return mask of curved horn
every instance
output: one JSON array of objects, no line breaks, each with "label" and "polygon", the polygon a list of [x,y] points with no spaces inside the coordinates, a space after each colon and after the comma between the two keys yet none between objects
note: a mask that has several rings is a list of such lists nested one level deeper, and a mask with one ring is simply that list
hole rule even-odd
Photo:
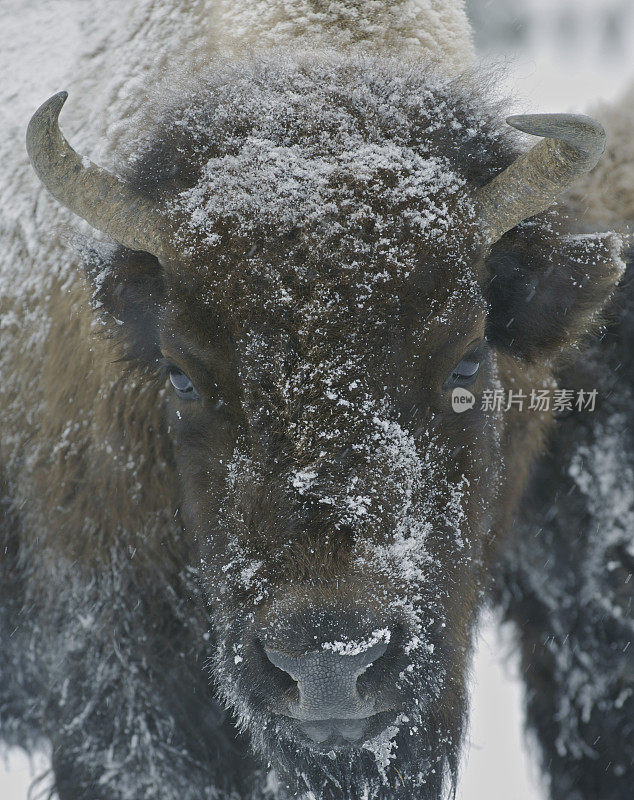
[{"label": "curved horn", "polygon": [[142,250],[159,257],[170,252],[167,220],[157,205],[148,198],[134,192],[119,178],[77,154],[62,135],[58,123],[59,114],[68,96],[67,92],[59,92],[46,101],[33,115],[27,128],[26,141],[27,151],[32,165],[42,183],[57,200],[95,228],[105,233],[118,243],[135,250]]},{"label": "curved horn", "polygon": [[600,123],[588,116],[568,114],[546,114],[511,116],[506,122],[520,131],[545,138],[477,192],[480,216],[491,244],[522,221],[546,209],[580,177],[590,171],[598,162],[605,148],[606,134]]}]

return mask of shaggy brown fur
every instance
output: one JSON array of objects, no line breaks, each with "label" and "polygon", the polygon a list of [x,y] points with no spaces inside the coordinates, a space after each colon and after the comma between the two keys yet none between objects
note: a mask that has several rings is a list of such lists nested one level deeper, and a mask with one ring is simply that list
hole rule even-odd
[{"label": "shaggy brown fur", "polygon": [[[280,796],[437,798],[447,774],[454,779],[465,711],[465,679],[473,631],[487,574],[550,422],[546,414],[485,412],[478,405],[485,387],[530,391],[552,384],[552,361],[591,327],[622,273],[615,237],[571,238],[557,213],[534,220],[509,233],[483,258],[482,239],[473,211],[473,192],[516,157],[515,146],[499,131],[497,116],[469,86],[430,78],[385,60],[331,60],[220,67],[162,122],[127,180],[153,198],[170,200],[180,227],[181,262],[162,264],[147,254],[98,248],[85,261],[96,304],[106,313],[94,323],[88,309],[90,291],[79,278],[70,286],[53,284],[46,300],[52,321],[45,364],[29,364],[18,337],[8,343],[23,390],[2,405],[8,513],[0,529],[7,544],[0,579],[12,598],[4,628],[23,630],[22,649],[5,656],[7,670],[22,660],[16,684],[34,681],[29,722],[54,742],[57,786],[62,800],[225,797],[261,794],[263,778],[249,760],[234,724],[247,731],[258,756],[277,770]],[[263,642],[290,649],[314,607],[326,618],[360,607],[395,633],[381,673],[365,677],[378,700],[375,744],[328,753],[307,744],[285,717],[272,713],[271,699],[288,688],[262,654]],[[456,416],[443,382],[476,341],[481,349],[475,409]],[[177,369],[189,375],[202,399],[181,401],[166,386],[166,373]],[[201,666],[207,657],[218,695],[235,717],[224,725]],[[0,698],[9,726],[18,727],[10,705],[21,692],[12,683]],[[337,630],[320,621],[319,638],[326,642]],[[41,401],[28,411],[32,390]],[[380,739],[387,724],[392,743]]]}]

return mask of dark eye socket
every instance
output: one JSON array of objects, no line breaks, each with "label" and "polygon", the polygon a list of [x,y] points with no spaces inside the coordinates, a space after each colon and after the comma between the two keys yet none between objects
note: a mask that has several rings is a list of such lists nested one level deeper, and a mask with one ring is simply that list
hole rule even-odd
[{"label": "dark eye socket", "polygon": [[171,367],[169,373],[170,381],[175,390],[178,397],[185,400],[197,400],[201,398],[189,377],[183,372],[175,367]]},{"label": "dark eye socket", "polygon": [[478,351],[473,351],[464,357],[456,366],[443,385],[444,390],[457,387],[467,387],[472,385],[477,379],[480,365],[481,355]]}]

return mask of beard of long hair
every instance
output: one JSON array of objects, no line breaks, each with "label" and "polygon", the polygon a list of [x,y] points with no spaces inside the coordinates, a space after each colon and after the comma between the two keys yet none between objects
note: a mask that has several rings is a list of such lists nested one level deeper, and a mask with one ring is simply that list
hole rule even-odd
[{"label": "beard of long hair", "polygon": [[270,760],[282,789],[290,797],[304,797],[308,800],[436,800],[454,795],[457,778],[460,746],[464,728],[464,713],[452,714],[450,719],[444,714],[428,711],[424,714],[407,715],[408,720],[391,739],[389,751],[394,755],[394,760],[380,759],[374,748],[363,748],[319,753],[287,736],[280,737],[273,724],[258,737],[258,747]]}]

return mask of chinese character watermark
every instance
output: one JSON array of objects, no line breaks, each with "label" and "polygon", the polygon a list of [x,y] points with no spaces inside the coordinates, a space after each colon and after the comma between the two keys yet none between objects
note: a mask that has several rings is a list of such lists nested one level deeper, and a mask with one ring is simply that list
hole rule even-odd
[{"label": "chinese character watermark", "polygon": [[[576,411],[585,412],[595,412],[598,395],[598,390],[543,389],[532,389],[529,394],[523,390],[485,389],[482,393],[479,410],[492,412],[527,411],[542,413],[552,412],[559,413]],[[452,393],[452,408],[457,413],[462,413],[476,407],[476,395],[464,388],[456,388]]]}]

